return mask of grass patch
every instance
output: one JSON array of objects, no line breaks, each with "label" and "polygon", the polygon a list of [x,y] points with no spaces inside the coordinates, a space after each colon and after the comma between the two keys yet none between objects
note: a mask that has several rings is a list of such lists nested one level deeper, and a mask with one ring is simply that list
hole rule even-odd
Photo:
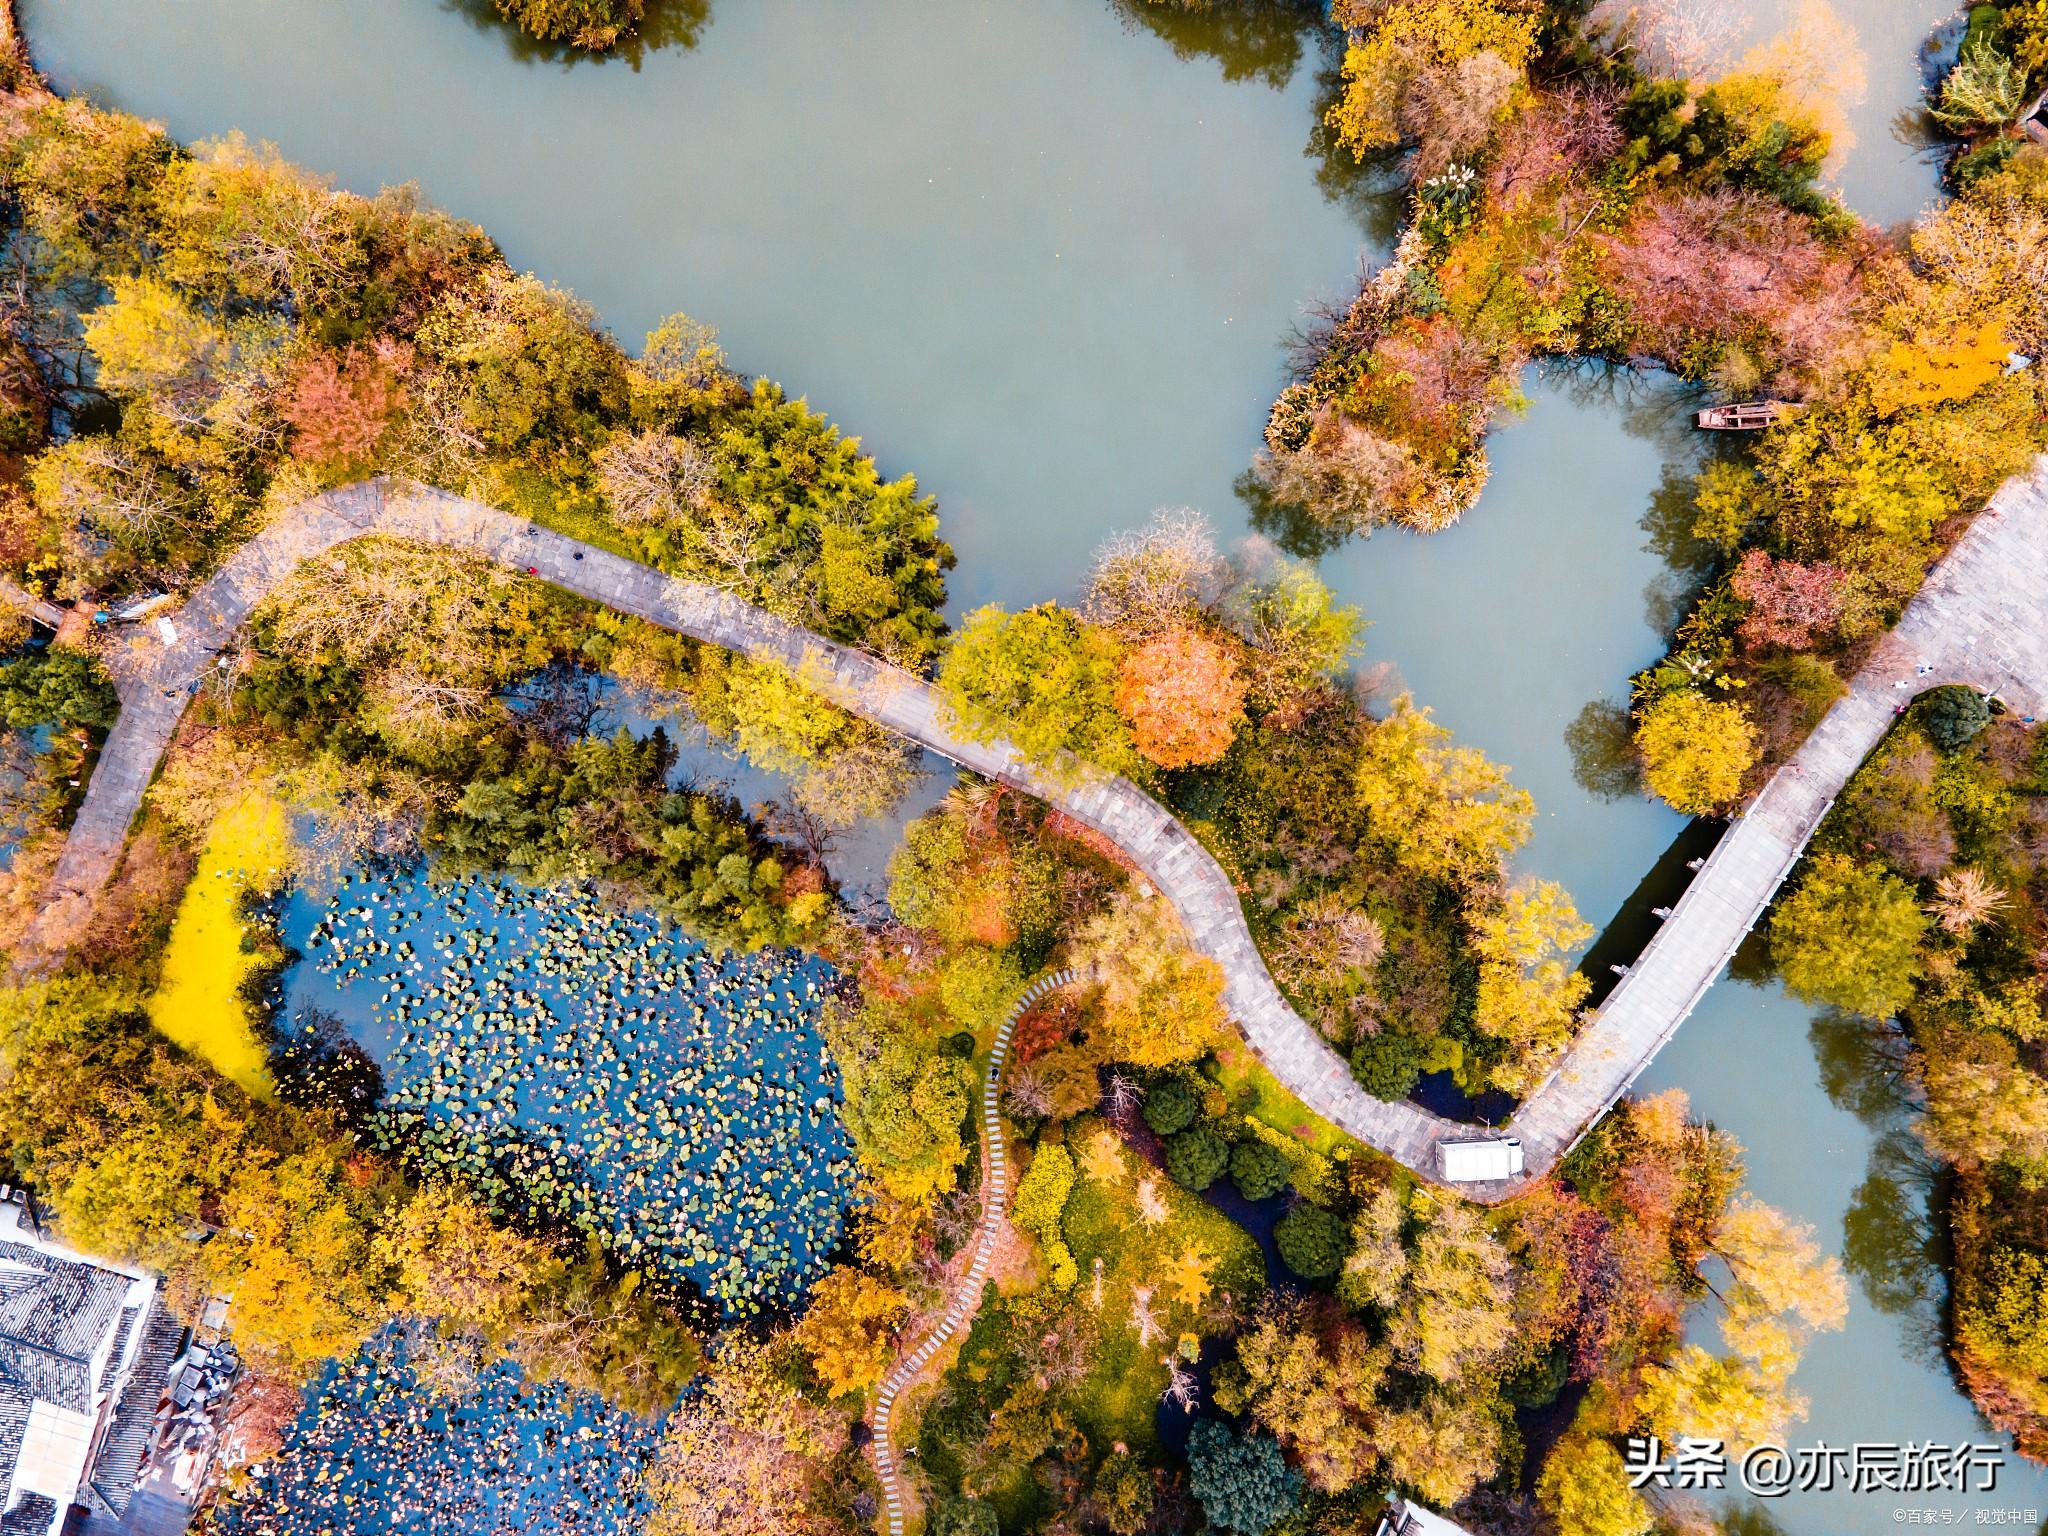
[{"label": "grass patch", "polygon": [[198,1055],[252,1094],[268,1097],[272,1090],[266,1051],[242,990],[263,959],[247,946],[243,904],[251,893],[273,891],[282,877],[291,843],[284,808],[267,796],[253,793],[222,813],[212,828],[165,945],[161,981],[147,1008],[153,1024],[165,1036]]},{"label": "grass patch", "polygon": [[[1144,1163],[1102,1119],[1090,1116],[1071,1123],[1068,1134],[1080,1171],[1062,1218],[1062,1231],[1080,1270],[1076,1294],[1099,1313],[1103,1330],[1087,1376],[1074,1390],[1079,1420],[1096,1451],[1120,1439],[1138,1453],[1154,1443],[1156,1405],[1168,1378],[1163,1360],[1184,1333],[1200,1336],[1220,1330],[1210,1313],[1226,1293],[1238,1309],[1264,1290],[1264,1263],[1256,1241],[1234,1222]],[[1149,1309],[1160,1330],[1141,1343],[1134,1307],[1139,1287],[1150,1291]],[[1141,1181],[1147,1180],[1155,1203],[1140,1195]],[[1102,1263],[1098,1301],[1096,1260]]]},{"label": "grass patch", "polygon": [[1251,1115],[1309,1150],[1327,1158],[1363,1156],[1367,1151],[1364,1145],[1305,1106],[1283,1086],[1246,1046],[1230,1044],[1216,1050],[1216,1080],[1237,1113]]}]

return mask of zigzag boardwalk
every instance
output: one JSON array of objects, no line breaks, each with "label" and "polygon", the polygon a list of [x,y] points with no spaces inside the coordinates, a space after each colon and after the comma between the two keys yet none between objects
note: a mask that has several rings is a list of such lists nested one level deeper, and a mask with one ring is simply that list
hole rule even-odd
[{"label": "zigzag boardwalk", "polygon": [[[1007,740],[975,741],[954,727],[934,690],[919,677],[767,614],[727,592],[681,580],[458,496],[374,480],[318,496],[281,516],[200,585],[176,617],[179,640],[132,665],[122,679],[123,710],[107,741],[25,951],[30,965],[62,954],[116,865],[130,824],[196,683],[255,607],[305,560],[371,533],[472,551],[578,595],[696,639],[789,666],[837,703],[978,773],[1025,790],[1112,839],[1177,908],[1193,943],[1222,967],[1225,1001],[1258,1057],[1312,1110],[1428,1179],[1438,1177],[1437,1145],[1476,1133],[1411,1104],[1369,1097],[1316,1030],[1288,1006],[1261,960],[1228,875],[1182,824],[1129,781],[1069,764],[1056,771],[1026,760]],[[2027,716],[2048,714],[2048,457],[2003,489],[1929,578],[1897,627],[1794,758],[1727,833],[1662,929],[1550,1077],[1498,1133],[1523,1141],[1527,1172],[1516,1181],[1462,1187],[1476,1199],[1501,1200],[1546,1171],[1624,1090],[1691,1011],[1798,858],[1821,814],[1912,692],[1951,680],[1991,690]]]},{"label": "zigzag boardwalk", "polygon": [[1040,979],[1027,989],[996,1031],[990,1051],[982,1095],[981,1151],[983,1209],[970,1262],[939,1325],[912,1351],[903,1355],[878,1388],[872,1417],[870,1453],[883,1489],[890,1536],[903,1536],[904,1511],[892,1435],[893,1409],[898,1395],[979,1309],[996,1242],[1007,1219],[1011,1194],[1007,1151],[1001,1128],[998,1100],[1000,1082],[1016,1020],[1034,1001],[1074,980],[1074,972],[1063,970]]}]

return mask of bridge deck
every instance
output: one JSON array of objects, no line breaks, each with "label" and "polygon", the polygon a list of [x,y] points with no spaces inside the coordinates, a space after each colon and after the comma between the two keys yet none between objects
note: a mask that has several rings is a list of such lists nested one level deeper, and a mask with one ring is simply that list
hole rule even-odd
[{"label": "bridge deck", "polygon": [[[277,519],[196,590],[177,617],[178,640],[132,662],[123,678],[124,707],[101,756],[28,946],[31,957],[57,955],[72,941],[118,860],[126,833],[192,690],[256,605],[306,560],[369,533],[470,550],[574,593],[685,635],[790,666],[842,705],[977,772],[1023,788],[1114,840],[1179,910],[1193,943],[1223,968],[1226,1002],[1256,1054],[1310,1109],[1426,1177],[1436,1177],[1436,1144],[1475,1132],[1411,1104],[1370,1097],[1316,1030],[1290,1008],[1269,975],[1225,872],[1186,828],[1134,784],[1080,768],[1029,763],[1008,741],[977,742],[957,729],[926,682],[873,657],[832,643],[714,588],[687,582],[451,494],[370,482],[321,495]],[[1782,882],[1830,801],[1915,691],[1953,680],[1993,691],[2026,716],[2048,716],[2048,458],[2008,485],[1935,571],[1895,629],[1797,754],[1726,834],[1656,936],[1553,1073],[1499,1133],[1523,1140],[1527,1170],[1520,1180],[1463,1189],[1478,1199],[1502,1199],[1545,1171],[1621,1094],[1695,1006]]]}]

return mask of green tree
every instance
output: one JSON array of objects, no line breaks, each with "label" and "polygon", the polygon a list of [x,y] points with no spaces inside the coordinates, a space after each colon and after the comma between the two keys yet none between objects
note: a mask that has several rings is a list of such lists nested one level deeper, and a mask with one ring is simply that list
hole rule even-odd
[{"label": "green tree", "polygon": [[1197,1192],[1205,1190],[1221,1176],[1229,1161],[1231,1147],[1208,1125],[1196,1125],[1169,1136],[1165,1143],[1165,1167],[1170,1176],[1184,1187]]},{"label": "green tree", "polygon": [[1288,1183],[1290,1167],[1284,1153],[1262,1141],[1248,1139],[1232,1148],[1229,1165],[1230,1176],[1239,1193],[1249,1200],[1262,1200],[1279,1193]]},{"label": "green tree", "polygon": [[1801,998],[1875,1018],[1890,1018],[1909,1001],[1921,970],[1920,947],[1927,923],[1911,888],[1879,867],[1831,853],[1814,856],[1797,889],[1777,907],[1770,925],[1770,948],[1785,986]]},{"label": "green tree", "polygon": [[1975,689],[1958,685],[1950,685],[1931,690],[1919,703],[1917,714],[1930,740],[1943,752],[1957,752],[1992,723],[1993,714],[1987,699]]},{"label": "green tree", "polygon": [[53,647],[0,664],[0,718],[16,730],[58,724],[102,729],[112,725],[119,708],[119,699],[101,664],[88,654],[65,647]]},{"label": "green tree", "polygon": [[1189,1486],[1211,1524],[1243,1536],[1260,1536],[1300,1505],[1301,1477],[1285,1464],[1277,1440],[1256,1432],[1239,1436],[1218,1420],[1202,1419],[1191,1428],[1188,1441]]},{"label": "green tree", "polygon": [[1113,771],[1135,771],[1141,763],[1116,704],[1120,648],[1114,638],[1055,604],[1043,604],[1013,615],[994,605],[972,613],[942,664],[938,683],[948,706],[969,734],[986,741],[1005,737],[1042,767],[1061,773],[1060,759],[1067,754]]},{"label": "green tree", "polygon": [[1200,1113],[1201,1105],[1199,1097],[1183,1078],[1169,1077],[1159,1081],[1146,1090],[1141,1112],[1148,1126],[1161,1137],[1170,1136],[1188,1127]]},{"label": "green tree", "polygon": [[1310,1279],[1323,1278],[1336,1274],[1343,1263],[1346,1251],[1346,1226],[1342,1219],[1327,1208],[1304,1201],[1292,1208],[1276,1224],[1273,1237],[1281,1258],[1294,1273]]}]

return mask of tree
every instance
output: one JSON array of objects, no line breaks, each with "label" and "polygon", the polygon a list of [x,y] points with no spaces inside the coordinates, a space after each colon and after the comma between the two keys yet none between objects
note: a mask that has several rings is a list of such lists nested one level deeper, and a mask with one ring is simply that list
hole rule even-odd
[{"label": "tree", "polygon": [[97,359],[101,384],[108,389],[140,392],[203,383],[225,359],[229,341],[221,327],[192,308],[173,287],[152,275],[115,278],[108,302],[82,317],[84,340]]},{"label": "tree", "polygon": [[1201,1109],[1200,1099],[1192,1088],[1181,1077],[1166,1077],[1153,1084],[1144,1094],[1142,1112],[1146,1124],[1159,1136],[1166,1137],[1184,1129],[1194,1121]]},{"label": "tree", "polygon": [[1976,1270],[1962,1277],[1955,1324],[1959,1342],[1969,1351],[2036,1378],[2048,1377],[2048,1253],[2008,1246],[1994,1249]]},{"label": "tree", "polygon": [[1207,520],[1191,509],[1161,510],[1144,530],[1117,534],[1099,548],[1089,580],[1086,610],[1088,619],[1128,640],[1139,641],[1184,628],[1217,597],[1226,575]]},{"label": "tree", "polygon": [[1759,1443],[1780,1441],[1788,1425],[1806,1416],[1807,1400],[1791,1389],[1788,1378],[1744,1357],[1721,1358],[1696,1345],[1689,1345],[1650,1370],[1636,1407],[1657,1434],[1673,1440],[1686,1435],[1720,1438],[1735,1455]]},{"label": "tree", "polygon": [[1006,737],[1040,767],[1060,772],[1060,760],[1068,754],[1115,772],[1137,765],[1129,732],[1116,707],[1119,649],[1113,638],[1051,603],[1013,615],[994,605],[971,613],[941,667],[938,684],[946,703],[968,733],[983,741]]},{"label": "tree", "polygon": [[1689,815],[1709,814],[1727,807],[1740,795],[1744,777],[1756,761],[1756,734],[1738,703],[1712,700],[1695,691],[1684,689],[1662,694],[1639,715],[1635,737],[1648,787],[1675,809]]},{"label": "tree", "polygon": [[951,1185],[967,1151],[960,1132],[971,1102],[974,1075],[968,1062],[919,1043],[907,1026],[870,1004],[864,1013],[852,1016],[829,1007],[822,1023],[842,1075],[846,1103],[842,1112],[863,1167],[895,1198],[910,1201],[926,1200]]},{"label": "tree", "polygon": [[1474,1025],[1484,1033],[1516,1044],[1514,1061],[1496,1070],[1495,1080],[1510,1088],[1532,1085],[1573,1034],[1579,1009],[1590,991],[1590,981],[1566,961],[1573,950],[1593,934],[1592,927],[1581,920],[1564,889],[1554,881],[1523,882],[1506,890],[1499,902],[1473,919],[1472,947],[1480,961]]},{"label": "tree", "polygon": [[1220,1135],[1206,1125],[1196,1125],[1173,1134],[1165,1141],[1165,1167],[1170,1176],[1184,1187],[1196,1192],[1204,1191],[1221,1176],[1229,1161],[1230,1148]]},{"label": "tree", "polygon": [[1340,0],[1332,9],[1333,20],[1347,29],[1348,43],[1342,64],[1343,90],[1327,117],[1340,143],[1359,156],[1397,144],[1417,131],[1414,97],[1421,91],[1440,95],[1463,70],[1489,56],[1517,80],[1535,49],[1536,16],[1478,0],[1398,0],[1386,5],[1366,0]]},{"label": "tree", "polygon": [[119,709],[118,695],[97,658],[68,647],[53,647],[0,662],[0,719],[16,730],[59,725],[100,729],[112,726]]},{"label": "tree", "polygon": [[1608,1441],[1588,1435],[1568,1434],[1550,1450],[1537,1481],[1537,1499],[1559,1529],[1580,1536],[1648,1536],[1654,1525],[1654,1515],[1645,1500],[1630,1486],[1623,1458]]},{"label": "tree", "polygon": [[1280,1218],[1274,1229],[1275,1244],[1282,1259],[1294,1273],[1308,1279],[1324,1278],[1336,1274],[1344,1261],[1346,1250],[1346,1229],[1343,1220],[1327,1208],[1305,1201],[1296,1205]]},{"label": "tree", "polygon": [[1188,1440],[1189,1486],[1211,1524],[1243,1536],[1260,1536],[1299,1505],[1301,1494],[1301,1477],[1284,1462],[1277,1440],[1255,1432],[1240,1437],[1216,1419],[1202,1419],[1192,1427]]},{"label": "tree", "polygon": [[1933,897],[1924,907],[1946,933],[1964,937],[1979,924],[1991,919],[2007,904],[2007,894],[1978,869],[1963,867],[1948,871],[1937,878]]},{"label": "tree", "polygon": [[1124,656],[1120,671],[1115,705],[1130,726],[1136,750],[1161,767],[1176,768],[1214,762],[1228,750],[1242,717],[1246,686],[1234,659],[1221,645],[1193,630],[1181,628],[1142,642]]},{"label": "tree", "polygon": [[307,354],[295,367],[282,413],[294,433],[295,452],[312,463],[334,465],[343,475],[375,470],[377,452],[403,407],[406,390],[405,374],[412,360],[411,347],[382,340],[373,347],[353,347],[341,354],[323,349]]},{"label": "tree", "polygon": [[1093,966],[1101,988],[1093,1031],[1107,1057],[1143,1068],[1169,1067],[1200,1058],[1220,1037],[1226,1021],[1221,1002],[1223,979],[1218,963],[1190,947],[1172,905],[1159,895],[1141,896],[1126,886],[1109,906],[1086,922],[1075,936],[1076,958]]},{"label": "tree", "polygon": [[1930,107],[1931,115],[1948,128],[1961,132],[2003,128],[2014,121],[2026,99],[2027,75],[1988,37],[1973,32],[1960,51],[1959,60],[1942,82],[1938,95]]},{"label": "tree", "polygon": [[1875,1018],[1889,1018],[1908,1002],[1921,969],[1919,947],[1927,924],[1910,887],[1875,864],[1859,863],[1837,853],[1814,856],[1799,887],[1777,907],[1770,926],[1771,951],[1785,986],[1799,997]]},{"label": "tree", "polygon": [[1502,857],[1526,841],[1533,816],[1532,797],[1510,784],[1504,771],[1473,748],[1447,746],[1450,734],[1404,693],[1396,702],[1394,713],[1366,733],[1355,772],[1355,789],[1373,837],[1390,848],[1404,868],[1424,877],[1460,883],[1483,883],[1496,874]]},{"label": "tree", "polygon": [[1429,1059],[1428,1045],[1413,1035],[1394,1029],[1382,1028],[1358,1039],[1351,1050],[1350,1065],[1354,1078],[1373,1096],[1389,1102],[1399,1102],[1414,1090]]},{"label": "tree", "polygon": [[1731,578],[1731,590],[1750,607],[1738,630],[1745,645],[1756,651],[1772,646],[1803,651],[1826,638],[1840,619],[1848,577],[1840,568],[1825,564],[1808,565],[1774,559],[1764,550],[1752,549],[1745,554]]},{"label": "tree", "polygon": [[1919,701],[1917,712],[1920,722],[1928,737],[1939,750],[1950,753],[1959,751],[1991,724],[1994,717],[1988,700],[1974,688],[1958,685],[1946,685],[1932,690]]},{"label": "tree", "polygon": [[535,1241],[496,1225],[480,1207],[443,1185],[427,1186],[382,1225],[376,1241],[377,1256],[395,1270],[410,1310],[488,1332],[504,1329],[524,1312],[547,1254]]},{"label": "tree", "polygon": [[[672,528],[684,526],[705,509],[715,484],[715,468],[709,456],[689,440],[666,431],[650,429],[614,437],[593,458],[599,484],[617,519],[628,528]],[[741,575],[750,561],[741,561]]]},{"label": "tree", "polygon": [[423,387],[444,397],[460,422],[487,450],[545,461],[583,453],[603,435],[607,422],[623,412],[627,399],[624,359],[615,346],[598,332],[596,315],[587,305],[535,278],[492,268],[479,281],[451,293],[418,330],[419,350],[438,370]]},{"label": "tree", "polygon": [[607,51],[638,26],[645,16],[645,0],[493,0],[499,15],[542,41],[567,43],[592,52]]},{"label": "tree", "polygon": [[669,1419],[664,1440],[645,1477],[651,1508],[645,1527],[648,1536],[832,1536],[838,1524],[816,1510],[815,1491],[834,1476],[854,1476],[842,1449],[846,1442],[844,1418],[805,1401],[782,1374],[777,1350],[735,1332],[725,1335],[702,1383],[685,1396]]},{"label": "tree", "polygon": [[1271,1197],[1286,1187],[1292,1169],[1286,1157],[1276,1148],[1258,1140],[1246,1140],[1232,1148],[1229,1169],[1233,1184],[1244,1198],[1255,1201]]},{"label": "tree", "polygon": [[1966,1166],[2008,1164],[2032,1183],[2048,1179],[2048,1082],[2024,1060],[2020,1047],[2004,1034],[1963,1023],[1932,1019],[1916,1025],[1915,1073],[1926,1096],[1926,1110],[1915,1130],[1941,1158]]},{"label": "tree", "polygon": [[813,1285],[808,1305],[793,1334],[809,1358],[828,1392],[833,1395],[865,1391],[881,1379],[892,1357],[894,1330],[908,1308],[908,1300],[900,1291],[863,1270],[839,1264]]},{"label": "tree", "polygon": [[1514,1337],[1514,1268],[1504,1247],[1469,1205],[1447,1201],[1437,1205],[1415,1238],[1400,1297],[1391,1310],[1387,1339],[1402,1362],[1448,1386],[1503,1352]]},{"label": "tree", "polygon": [[1273,1434],[1295,1457],[1309,1485],[1322,1494],[1342,1493],[1371,1475],[1379,1458],[1373,1437],[1377,1393],[1387,1367],[1387,1351],[1372,1346],[1363,1328],[1347,1320],[1328,1325],[1301,1302],[1270,1302],[1237,1338],[1235,1377],[1218,1371],[1217,1402],[1228,1411],[1244,1413]]}]

